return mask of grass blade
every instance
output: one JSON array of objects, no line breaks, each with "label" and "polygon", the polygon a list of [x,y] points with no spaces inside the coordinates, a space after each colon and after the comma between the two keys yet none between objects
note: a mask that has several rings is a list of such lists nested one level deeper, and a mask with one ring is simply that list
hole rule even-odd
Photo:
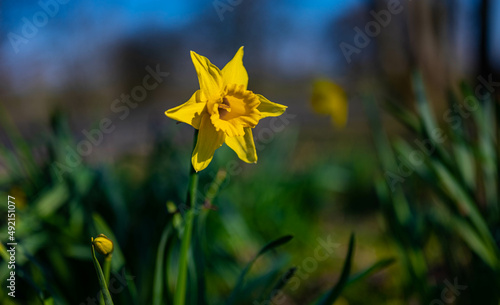
[{"label": "grass blade", "polygon": [[163,291],[165,286],[163,280],[167,276],[163,272],[164,270],[165,252],[168,239],[172,229],[171,225],[167,225],[164,230],[161,237],[157,252],[156,264],[155,271],[153,287],[153,305],[158,305],[165,304],[163,301]]},{"label": "grass blade", "polygon": [[297,270],[297,267],[293,267],[289,269],[288,269],[273,287],[269,296],[267,299],[272,301],[272,300],[275,295],[275,293],[283,289],[283,288],[294,275]]},{"label": "grass blade", "polygon": [[349,276],[351,270],[352,264],[352,260],[354,251],[355,243],[355,239],[354,234],[351,234],[348,251],[340,277],[336,285],[328,292],[321,298],[317,305],[329,305],[333,304],[340,295],[345,286],[348,284]]},{"label": "grass blade", "polygon": [[368,268],[356,274],[351,277],[346,285],[347,286],[359,281],[367,277],[372,274],[377,272],[389,266],[394,263],[397,259],[391,258],[387,259],[384,259],[377,262],[375,264]]},{"label": "grass blade", "polygon": [[255,261],[261,256],[267,252],[275,248],[285,244],[289,242],[292,238],[294,237],[290,235],[286,235],[275,240],[269,243],[261,249],[258,253],[246,266],[241,273],[233,290],[225,305],[234,304],[235,300],[243,286],[244,279],[246,275],[252,266]]}]

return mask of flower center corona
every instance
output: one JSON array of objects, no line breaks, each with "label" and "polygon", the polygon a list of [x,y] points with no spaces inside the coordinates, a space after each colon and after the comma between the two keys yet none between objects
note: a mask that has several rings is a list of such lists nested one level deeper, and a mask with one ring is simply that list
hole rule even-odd
[{"label": "flower center corona", "polygon": [[240,85],[228,85],[225,96],[213,104],[209,109],[212,123],[215,127],[217,131],[223,130],[226,135],[231,137],[244,135],[244,128],[247,127],[253,128],[257,125],[261,115],[257,108],[260,104],[260,100],[253,92],[246,90]]},{"label": "flower center corona", "polygon": [[222,103],[218,105],[219,117],[223,120],[226,118],[227,114],[231,112],[231,109],[227,97],[224,97]]}]

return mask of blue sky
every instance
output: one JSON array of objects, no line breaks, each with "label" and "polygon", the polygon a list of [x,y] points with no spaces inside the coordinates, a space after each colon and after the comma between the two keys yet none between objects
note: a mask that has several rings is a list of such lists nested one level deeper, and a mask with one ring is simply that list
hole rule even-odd
[{"label": "blue sky", "polygon": [[[49,78],[56,82],[66,56],[71,57],[80,56],[82,52],[89,53],[88,44],[108,45],[125,37],[129,37],[146,29],[154,28],[173,31],[180,30],[202,17],[212,18],[216,22],[220,22],[213,1],[194,0],[186,1],[161,1],[157,0],[141,1],[137,0],[121,1],[88,1],[70,0],[65,4],[60,4],[56,12],[43,27],[38,29],[38,33],[25,44],[21,43],[16,44],[17,54],[8,37],[3,37],[2,51],[4,60],[2,64],[13,73],[12,78],[21,77],[18,81],[24,84],[27,76],[26,69],[19,69],[19,65],[39,66],[42,62],[45,66],[42,77]],[[306,46],[313,48],[318,39],[316,29],[322,26],[334,16],[342,14],[352,6],[362,3],[362,1],[330,1],[326,0],[306,1],[289,1],[281,0],[273,3],[269,10],[270,14],[282,14],[289,18],[294,31],[292,41],[303,41],[302,49]],[[25,1],[4,3],[1,12],[4,33],[14,33],[21,36],[24,25],[23,17],[31,21],[44,8],[38,3],[51,4],[56,0],[42,0],[38,2]],[[284,47],[282,58],[286,58],[291,48]],[[308,54],[307,50],[294,50],[290,51]],[[52,10],[55,6],[48,5]],[[55,52],[61,55],[55,56]],[[239,8],[235,5],[234,10]]]},{"label": "blue sky", "polygon": [[[3,57],[3,64],[13,73],[27,78],[19,67],[23,65],[32,66],[39,63],[45,63],[44,77],[56,77],[59,73],[60,65],[65,65],[64,56],[57,56],[53,53],[65,54],[69,57],[76,56],[83,52],[88,56],[95,56],[99,51],[99,47],[106,48],[118,39],[138,33],[143,29],[154,28],[176,31],[185,28],[201,17],[207,17],[219,22],[212,0],[169,1],[161,0],[97,1],[67,0],[68,2],[59,6],[58,10],[28,43],[19,45],[19,52],[15,53],[7,37],[3,37],[1,49]],[[279,57],[283,69],[290,69],[289,62],[301,53],[301,61],[290,72],[302,73],[308,70],[321,69],[325,64],[317,59],[324,55],[318,52],[324,45],[321,29],[336,16],[340,16],[354,7],[365,4],[363,0],[346,1],[324,0],[276,0],[268,3],[269,7],[267,14],[286,18],[289,23],[289,30],[278,38],[281,45]],[[10,32],[20,34],[23,26],[23,16],[31,20],[41,8],[37,1],[2,2],[0,14],[4,35]],[[460,0],[465,14],[459,17],[460,30],[464,32],[460,39],[465,55],[472,48],[469,37],[474,34],[470,24],[470,15],[478,1],[474,0]],[[500,35],[494,35],[492,54],[496,55],[500,49]],[[493,14],[500,15],[500,1],[493,1]],[[495,33],[500,32],[500,20],[493,17]],[[89,43],[95,45],[95,55],[88,48]],[[496,64],[500,66],[499,56],[495,56]],[[43,4],[56,0],[41,0]],[[227,3],[230,0],[213,0]]]}]

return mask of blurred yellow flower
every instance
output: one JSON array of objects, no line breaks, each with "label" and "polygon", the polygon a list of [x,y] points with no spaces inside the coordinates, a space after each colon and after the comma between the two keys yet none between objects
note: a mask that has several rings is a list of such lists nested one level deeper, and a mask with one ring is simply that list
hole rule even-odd
[{"label": "blurred yellow flower", "polygon": [[335,305],[349,305],[349,303],[345,298],[341,297],[340,297],[332,304]]},{"label": "blurred yellow flower", "polygon": [[[26,195],[21,187],[17,186],[13,186],[10,190],[8,194],[9,194],[16,199],[15,200],[16,209],[23,210],[26,206]],[[18,221],[20,220],[19,218]]]},{"label": "blurred yellow flower", "polygon": [[191,57],[197,73],[200,87],[186,103],[166,111],[165,114],[172,119],[189,124],[199,130],[198,138],[192,157],[192,163],[195,170],[200,171],[206,168],[211,161],[215,152],[224,142],[237,153],[239,158],[248,163],[257,163],[257,156],[251,128],[255,127],[261,118],[278,116],[282,114],[287,107],[270,101],[261,95],[255,94],[247,89],[248,75],[242,61],[243,55],[243,47],[241,47],[231,61],[221,70],[210,62],[207,58],[191,51]]},{"label": "blurred yellow flower", "polygon": [[103,255],[106,256],[110,255],[113,252],[114,248],[113,242],[106,236],[103,234],[99,234],[95,239],[91,239],[92,243],[98,252]]},{"label": "blurred yellow flower", "polygon": [[311,103],[314,111],[319,114],[325,114],[330,115],[334,124],[338,127],[343,127],[346,125],[348,114],[348,101],[347,96],[342,87],[329,80],[322,79],[314,82],[312,95],[311,99]]}]

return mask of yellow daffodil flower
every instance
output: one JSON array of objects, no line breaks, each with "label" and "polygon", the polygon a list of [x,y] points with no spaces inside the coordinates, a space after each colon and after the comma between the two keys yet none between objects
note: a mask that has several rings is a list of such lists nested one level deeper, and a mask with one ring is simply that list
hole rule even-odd
[{"label": "yellow daffodil flower", "polygon": [[317,80],[313,85],[313,91],[311,99],[311,103],[314,111],[319,114],[323,114],[330,115],[334,124],[338,127],[343,127],[346,125],[348,114],[348,101],[347,96],[343,88],[329,80],[323,79],[321,80]]},{"label": "yellow daffodil flower", "polygon": [[248,75],[242,61],[243,55],[243,47],[241,47],[231,61],[221,70],[210,62],[207,58],[191,51],[191,57],[197,73],[200,87],[186,103],[166,111],[165,114],[172,119],[189,124],[199,130],[197,142],[192,155],[192,165],[197,172],[205,169],[212,160],[215,150],[225,143],[236,152],[239,158],[248,163],[257,163],[257,156],[252,131],[262,118],[280,116],[287,107],[270,101],[261,95],[255,94],[247,89]]}]

